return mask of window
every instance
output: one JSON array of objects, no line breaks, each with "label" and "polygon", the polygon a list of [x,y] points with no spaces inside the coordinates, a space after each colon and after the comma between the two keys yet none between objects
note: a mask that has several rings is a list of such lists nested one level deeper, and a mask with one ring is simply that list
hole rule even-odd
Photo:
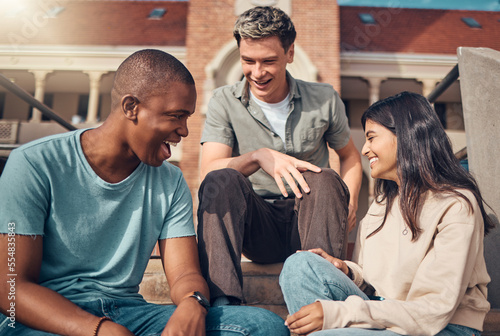
[{"label": "window", "polygon": [[358,14],[361,21],[365,24],[376,24],[376,22],[372,14],[368,13],[362,13]]},{"label": "window", "polygon": [[148,17],[148,19],[160,19],[165,15],[166,11],[166,9],[164,8],[154,8],[150,13]]},{"label": "window", "polygon": [[[76,117],[75,122],[73,122],[77,124],[76,119],[80,119],[80,122],[84,122],[86,120],[88,111],[89,95],[87,94],[81,94],[80,96],[79,94],[78,105],[77,115],[81,118]],[[98,108],[97,115],[97,120],[100,121],[101,117],[101,103],[102,99],[100,94],[99,96]]]},{"label": "window", "polygon": [[351,126],[351,122],[350,109],[350,102],[351,101],[342,99],[342,101],[344,104],[345,108],[345,112],[348,119],[348,125]]},{"label": "window", "polygon": [[435,103],[434,106],[435,111],[444,129],[445,128],[446,129],[447,128],[446,109],[446,104],[444,103]]},{"label": "window", "polygon": [[466,24],[471,28],[482,28],[482,27],[474,18],[468,17],[464,17],[466,18],[462,18],[462,21]]}]

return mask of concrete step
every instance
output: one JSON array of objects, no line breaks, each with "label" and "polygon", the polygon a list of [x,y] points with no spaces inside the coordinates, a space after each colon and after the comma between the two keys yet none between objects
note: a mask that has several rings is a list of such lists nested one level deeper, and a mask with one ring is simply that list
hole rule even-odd
[{"label": "concrete step", "polygon": [[[244,276],[244,294],[248,305],[267,309],[277,314],[285,319],[288,314],[278,282],[278,277],[282,268],[283,263],[265,265],[256,263],[243,259],[242,262],[242,268]],[[156,258],[151,258],[145,273],[139,291],[147,301],[159,304],[172,304],[169,287],[165,277],[160,259]],[[492,309],[487,315],[484,324],[483,336],[500,336],[500,309]]]},{"label": "concrete step", "polygon": [[247,306],[255,306],[267,309],[275,313],[285,319],[288,313],[278,281],[278,278],[284,263],[270,264],[257,264],[243,259],[242,264],[242,269],[244,278],[243,291]]},{"label": "concrete step", "polygon": [[[244,276],[244,293],[247,305],[261,307],[274,312],[285,319],[287,313],[286,308],[278,282],[278,277],[281,271],[282,263],[274,264],[262,265],[247,261],[242,261],[242,268]],[[160,259],[155,258],[151,258],[143,278],[139,291],[148,302],[159,304],[172,304],[169,287],[166,279]]]}]

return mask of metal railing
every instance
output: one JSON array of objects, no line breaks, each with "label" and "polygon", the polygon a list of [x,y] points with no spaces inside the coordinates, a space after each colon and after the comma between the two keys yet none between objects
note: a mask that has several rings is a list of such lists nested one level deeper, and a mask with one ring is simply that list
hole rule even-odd
[{"label": "metal railing", "polygon": [[[432,91],[427,98],[430,103],[434,103],[437,99],[442,94],[459,78],[459,69],[457,63],[451,70],[444,78]],[[455,153],[455,155],[458,159],[462,160],[467,158],[467,147],[462,148],[462,149]]]},{"label": "metal railing", "polygon": [[430,103],[434,103],[439,96],[444,92],[458,79],[459,75],[458,63],[452,69],[445,77],[434,89],[428,96],[427,99],[428,99]]},{"label": "metal railing", "polygon": [[77,128],[66,121],[51,109],[47,106],[39,101],[35,98],[29,93],[8,79],[4,75],[0,74],[0,84],[5,88],[20,98],[31,106],[37,109],[45,116],[51,120],[53,120],[59,124],[63,127],[70,131],[76,130]]}]

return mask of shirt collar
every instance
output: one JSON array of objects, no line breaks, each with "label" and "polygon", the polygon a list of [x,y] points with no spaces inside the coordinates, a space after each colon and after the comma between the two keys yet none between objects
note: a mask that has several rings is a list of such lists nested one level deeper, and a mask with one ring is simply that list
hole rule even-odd
[{"label": "shirt collar", "polygon": [[[234,96],[240,100],[244,106],[248,106],[250,100],[249,91],[249,85],[247,80],[244,76],[243,80],[238,83],[234,91]],[[301,97],[296,84],[296,80],[292,77],[288,71],[286,71],[286,78],[288,82],[290,91],[291,100],[296,99],[300,99]]]}]

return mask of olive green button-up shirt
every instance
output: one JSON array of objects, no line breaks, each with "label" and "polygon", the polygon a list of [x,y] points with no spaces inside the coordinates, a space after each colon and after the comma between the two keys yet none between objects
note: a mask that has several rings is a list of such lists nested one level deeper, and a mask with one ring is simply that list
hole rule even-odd
[{"label": "olive green button-up shirt", "polygon": [[[209,103],[201,143],[210,142],[223,143],[233,148],[232,156],[238,156],[262,148],[269,148],[322,167],[329,167],[329,161],[328,146],[334,149],[340,149],[347,145],[350,137],[350,132],[344,106],[338,94],[331,85],[323,83],[315,83],[296,80],[287,72],[287,77],[291,94],[290,111],[286,120],[285,137],[284,141],[273,130],[261,109],[253,100],[249,99],[248,83],[245,79],[231,86],[226,86],[216,89]],[[273,178],[261,169],[249,177],[254,189],[259,196],[268,197],[277,196],[281,194]],[[291,195],[291,191],[287,186],[288,191]]]}]

